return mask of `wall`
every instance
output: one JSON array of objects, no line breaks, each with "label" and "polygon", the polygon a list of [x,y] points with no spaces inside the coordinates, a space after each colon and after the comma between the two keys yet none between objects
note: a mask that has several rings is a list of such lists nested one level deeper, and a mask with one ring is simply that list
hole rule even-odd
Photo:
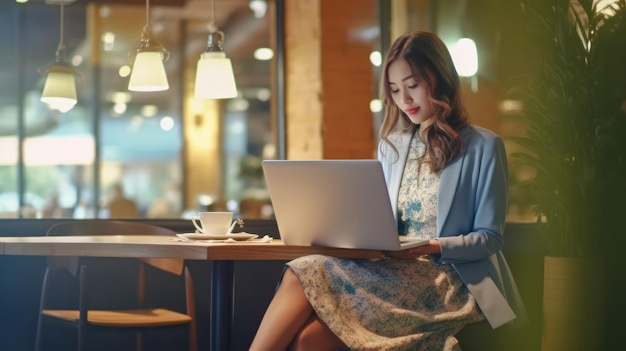
[{"label": "wall", "polygon": [[369,57],[378,39],[365,36],[368,30],[376,30],[378,25],[376,0],[302,0],[285,2],[285,62],[287,159],[373,158],[375,149],[375,135],[369,103],[376,95],[373,69]]}]

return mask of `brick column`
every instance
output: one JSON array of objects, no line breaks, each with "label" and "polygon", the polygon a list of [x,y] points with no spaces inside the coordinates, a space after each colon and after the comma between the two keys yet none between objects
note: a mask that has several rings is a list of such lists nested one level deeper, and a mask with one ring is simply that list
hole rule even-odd
[{"label": "brick column", "polygon": [[378,36],[370,34],[379,27],[376,0],[285,0],[285,23],[286,149],[287,159],[317,159],[370,158],[375,157],[375,135],[369,103],[377,94],[374,78],[374,71],[368,57],[376,47]]}]

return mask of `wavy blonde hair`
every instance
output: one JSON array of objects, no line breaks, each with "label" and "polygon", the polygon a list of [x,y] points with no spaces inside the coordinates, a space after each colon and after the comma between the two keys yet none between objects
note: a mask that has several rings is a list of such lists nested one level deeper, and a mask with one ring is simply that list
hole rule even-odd
[{"label": "wavy blonde hair", "polygon": [[432,172],[439,172],[457,156],[462,152],[462,145],[459,130],[469,124],[469,116],[462,102],[460,80],[447,47],[434,33],[418,31],[403,35],[394,42],[386,55],[380,83],[380,95],[385,107],[385,116],[380,131],[380,138],[390,146],[397,156],[398,150],[389,139],[390,134],[397,130],[403,132],[415,132],[420,126],[415,124],[400,110],[391,97],[388,72],[390,65],[397,60],[405,59],[415,76],[421,78],[429,85],[429,100],[433,103],[435,112],[434,122],[419,134],[425,136],[426,152],[420,161],[429,165]]}]

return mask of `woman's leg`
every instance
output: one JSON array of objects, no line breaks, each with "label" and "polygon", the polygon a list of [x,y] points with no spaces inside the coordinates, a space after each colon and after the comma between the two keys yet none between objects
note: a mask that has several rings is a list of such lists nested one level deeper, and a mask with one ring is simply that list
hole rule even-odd
[{"label": "woman's leg", "polygon": [[288,268],[284,273],[281,282],[277,291],[266,311],[249,351],[274,351],[285,350],[298,332],[309,319],[313,312],[312,307],[307,299],[302,286],[300,282],[293,272]]},{"label": "woman's leg", "polygon": [[327,326],[316,314],[313,314],[294,338],[289,348],[289,351],[331,351],[346,348],[346,346]]},{"label": "woman's leg", "polygon": [[249,351],[260,351],[269,350],[273,351],[284,350],[289,346],[289,350],[298,351],[313,350],[317,351],[326,350],[335,350],[346,346],[315,314],[306,296],[299,280],[290,269],[286,269],[279,287],[265,314],[250,348]]}]

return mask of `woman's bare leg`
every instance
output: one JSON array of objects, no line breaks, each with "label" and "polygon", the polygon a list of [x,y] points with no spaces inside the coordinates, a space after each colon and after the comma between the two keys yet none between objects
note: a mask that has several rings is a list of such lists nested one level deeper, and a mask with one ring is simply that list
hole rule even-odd
[{"label": "woman's bare leg", "polygon": [[291,269],[286,269],[281,282],[277,291],[266,311],[249,350],[252,351],[274,351],[285,350],[298,332],[309,319],[313,313],[313,309],[305,295],[302,285]]},{"label": "woman's bare leg", "polygon": [[303,327],[296,335],[289,347],[289,351],[333,351],[339,349],[345,348],[346,346],[327,326],[316,314],[312,314]]}]

